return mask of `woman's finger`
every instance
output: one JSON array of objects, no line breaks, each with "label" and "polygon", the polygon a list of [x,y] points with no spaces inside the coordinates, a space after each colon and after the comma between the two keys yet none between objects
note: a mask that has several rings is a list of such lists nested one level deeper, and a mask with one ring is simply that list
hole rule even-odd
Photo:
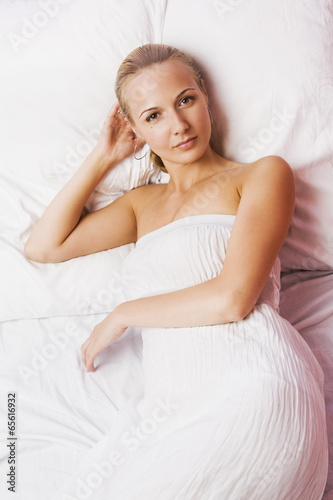
[{"label": "woman's finger", "polygon": [[83,345],[81,348],[82,354],[82,361],[86,369],[86,371],[90,371],[88,370],[89,360],[88,347]]},{"label": "woman's finger", "polygon": [[117,115],[120,108],[118,100],[117,102],[116,100],[112,106],[111,106],[108,116],[115,116]]},{"label": "woman's finger", "polygon": [[85,347],[86,341],[81,347],[81,358],[84,365],[86,365],[86,345]]},{"label": "woman's finger", "polygon": [[95,356],[89,355],[86,362],[86,372],[93,372],[95,370],[94,365],[94,360]]}]

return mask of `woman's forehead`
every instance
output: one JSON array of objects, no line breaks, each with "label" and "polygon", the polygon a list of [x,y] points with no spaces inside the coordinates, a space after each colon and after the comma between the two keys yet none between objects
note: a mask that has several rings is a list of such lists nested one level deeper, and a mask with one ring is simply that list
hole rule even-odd
[{"label": "woman's forehead", "polygon": [[128,101],[130,108],[137,111],[137,108],[148,103],[154,106],[162,104],[153,100],[159,101],[169,97],[175,97],[183,90],[188,87],[193,87],[197,88],[197,84],[192,71],[189,67],[182,63],[177,61],[166,61],[162,63],[155,64],[143,70],[137,75],[131,79],[127,86],[126,92]]}]

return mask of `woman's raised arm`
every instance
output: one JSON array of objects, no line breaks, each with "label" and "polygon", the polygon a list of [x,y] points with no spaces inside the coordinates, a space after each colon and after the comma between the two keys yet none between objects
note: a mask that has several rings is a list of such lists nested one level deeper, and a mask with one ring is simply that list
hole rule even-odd
[{"label": "woman's raised arm", "polygon": [[83,208],[90,195],[104,176],[122,160],[134,152],[134,132],[118,111],[119,106],[116,102],[112,107],[103,125],[97,144],[79,169],[55,197],[45,211],[43,215],[34,228],[25,245],[25,253],[30,259],[40,262],[57,262],[115,247],[134,241],[136,236],[136,221],[131,202],[131,192],[127,193],[108,206],[95,212],[88,214],[81,218]]}]

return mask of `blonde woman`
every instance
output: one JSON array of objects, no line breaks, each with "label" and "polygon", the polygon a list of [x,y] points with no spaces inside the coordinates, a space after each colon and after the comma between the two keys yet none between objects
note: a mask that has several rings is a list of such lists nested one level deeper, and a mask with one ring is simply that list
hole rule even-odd
[{"label": "blonde woman", "polygon": [[[152,414],[158,399],[168,398],[174,410],[166,421],[162,419],[143,447],[96,489],[94,498],[140,499],[299,500],[320,500],[326,480],[327,452],[322,372],[313,354],[294,328],[279,316],[279,251],[285,238],[293,213],[295,193],[293,173],[288,163],[278,156],[267,156],[248,165],[228,160],[217,154],[210,145],[211,125],[208,94],[198,67],[186,54],[170,46],[149,44],[134,50],[119,67],[116,84],[117,102],[112,106],[96,146],[81,167],[53,200],[34,229],[25,247],[27,257],[42,262],[57,262],[135,242],[136,246],[123,262],[123,270],[133,277],[123,291],[125,298],[93,331],[82,347],[82,360],[88,372],[94,372],[94,360],[98,353],[118,339],[131,327],[141,328],[143,347],[144,396],[137,408],[138,419]],[[130,154],[137,154],[145,142],[150,146],[152,161],[170,175],[169,183],[145,185],[128,192],[106,207],[80,218],[85,202],[107,172]],[[120,431],[116,426],[111,432],[115,439]]]}]

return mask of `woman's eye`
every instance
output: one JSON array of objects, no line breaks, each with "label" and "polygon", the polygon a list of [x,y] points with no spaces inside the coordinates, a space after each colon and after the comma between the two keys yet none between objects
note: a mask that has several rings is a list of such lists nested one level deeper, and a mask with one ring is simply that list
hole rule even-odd
[{"label": "woman's eye", "polygon": [[146,118],[147,123],[148,122],[153,121],[157,119],[158,115],[158,113],[154,113],[150,115]]},{"label": "woman's eye", "polygon": [[188,96],[183,98],[182,98],[180,102],[180,104],[187,104],[192,101],[193,101],[194,98],[190,96]]}]

